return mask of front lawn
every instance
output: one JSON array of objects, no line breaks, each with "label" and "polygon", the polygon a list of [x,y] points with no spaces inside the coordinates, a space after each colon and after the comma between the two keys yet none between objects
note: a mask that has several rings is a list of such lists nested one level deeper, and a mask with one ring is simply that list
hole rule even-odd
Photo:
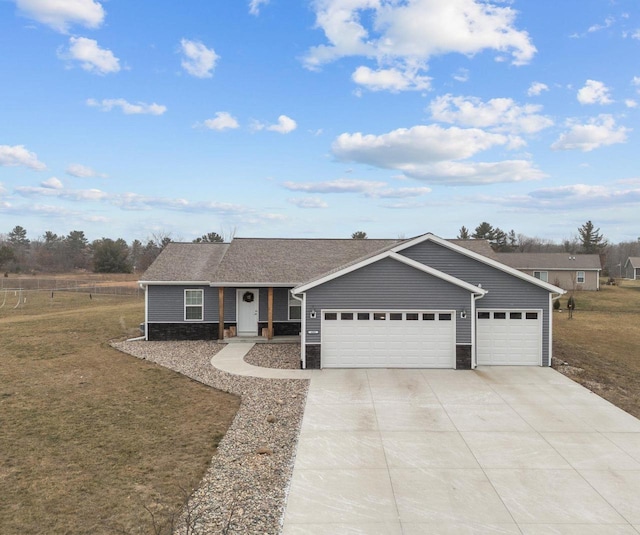
[{"label": "front lawn", "polygon": [[[640,374],[640,281],[621,281],[618,286],[603,286],[600,292],[575,292],[576,309],[571,320],[566,311],[554,313],[554,366],[588,388],[635,416],[640,418],[640,388],[638,381]],[[562,297],[562,309],[566,308],[567,297]],[[562,365],[561,361],[567,362],[568,366]]]},{"label": "front lawn", "polygon": [[144,316],[143,299],[135,296],[112,296],[57,292],[29,292],[26,302],[16,309],[17,296],[9,295],[0,313],[0,531],[3,535],[52,534],[155,534],[149,510],[162,522],[179,510],[189,490],[198,484],[238,408],[238,398],[203,385],[157,365],[122,354],[109,346],[108,339],[139,334],[137,327]]}]

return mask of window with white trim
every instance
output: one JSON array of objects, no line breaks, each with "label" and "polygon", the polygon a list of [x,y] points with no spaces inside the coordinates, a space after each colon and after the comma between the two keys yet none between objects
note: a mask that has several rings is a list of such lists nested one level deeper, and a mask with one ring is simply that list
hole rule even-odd
[{"label": "window with white trim", "polygon": [[204,316],[204,304],[203,300],[204,294],[204,290],[200,289],[185,289],[184,294],[184,302],[185,310],[184,315],[185,321],[202,321]]},{"label": "window with white trim", "polygon": [[302,303],[298,300],[294,298],[290,291],[289,293],[289,301],[288,305],[289,313],[289,320],[301,320],[301,307]]},{"label": "window with white trim", "polygon": [[534,277],[544,282],[548,282],[548,272],[546,271],[534,271],[533,274]]},{"label": "window with white trim", "polygon": [[577,271],[577,275],[576,280],[577,283],[584,283],[585,281],[585,272],[583,271]]}]

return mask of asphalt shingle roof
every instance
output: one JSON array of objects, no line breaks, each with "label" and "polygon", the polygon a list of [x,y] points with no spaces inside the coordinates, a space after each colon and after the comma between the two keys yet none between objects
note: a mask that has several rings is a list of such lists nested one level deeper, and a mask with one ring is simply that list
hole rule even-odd
[{"label": "asphalt shingle roof", "polygon": [[637,268],[640,267],[640,257],[629,257],[627,261],[627,263],[630,263],[633,268]]},{"label": "asphalt shingle roof", "polygon": [[209,281],[217,269],[230,244],[220,243],[178,243],[172,242],[167,245],[141,278],[145,281],[169,282],[182,281],[188,282],[195,281]]},{"label": "asphalt shingle roof", "polygon": [[[343,268],[387,250],[405,241],[398,239],[296,239],[234,238],[230,244],[190,243],[169,243],[140,279],[147,282],[205,281],[223,283],[244,283],[297,285]],[[448,240],[477,253],[495,259],[495,254],[485,240]]]},{"label": "asphalt shingle roof", "polygon": [[596,254],[545,253],[496,253],[497,260],[511,267],[518,269],[523,269],[536,270],[540,269],[551,270],[555,269],[560,270],[566,269],[581,270],[601,270],[600,256]]}]

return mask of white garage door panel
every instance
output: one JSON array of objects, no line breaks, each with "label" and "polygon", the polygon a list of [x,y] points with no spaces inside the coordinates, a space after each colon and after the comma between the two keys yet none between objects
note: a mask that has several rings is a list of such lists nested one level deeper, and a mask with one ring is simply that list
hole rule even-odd
[{"label": "white garage door panel", "polygon": [[540,365],[542,357],[542,311],[520,310],[478,310],[476,327],[477,339],[477,365]]},{"label": "white garage door panel", "polygon": [[[358,312],[367,314],[363,311],[322,311],[322,366],[326,368],[347,367],[447,368],[453,368],[455,364],[455,311],[410,311],[410,317],[418,317],[418,320],[408,319],[407,312],[393,311],[393,314],[403,314],[399,320],[390,320],[390,311],[368,311],[369,319],[358,319]],[[384,314],[384,320],[374,320],[374,312],[379,315]],[[342,319],[351,315],[353,319]],[[451,319],[444,319],[448,314]]]}]

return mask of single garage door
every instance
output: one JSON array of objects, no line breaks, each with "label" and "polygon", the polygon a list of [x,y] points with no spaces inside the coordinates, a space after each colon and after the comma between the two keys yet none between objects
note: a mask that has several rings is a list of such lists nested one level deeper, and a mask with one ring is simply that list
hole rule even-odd
[{"label": "single garage door", "polygon": [[477,365],[541,365],[542,353],[542,311],[522,310],[478,310],[476,327],[477,345]]},{"label": "single garage door", "polygon": [[322,330],[322,366],[326,368],[351,368],[378,367],[401,368],[455,368],[455,311],[426,311],[370,310],[328,311],[324,310],[322,314],[321,326]]}]

